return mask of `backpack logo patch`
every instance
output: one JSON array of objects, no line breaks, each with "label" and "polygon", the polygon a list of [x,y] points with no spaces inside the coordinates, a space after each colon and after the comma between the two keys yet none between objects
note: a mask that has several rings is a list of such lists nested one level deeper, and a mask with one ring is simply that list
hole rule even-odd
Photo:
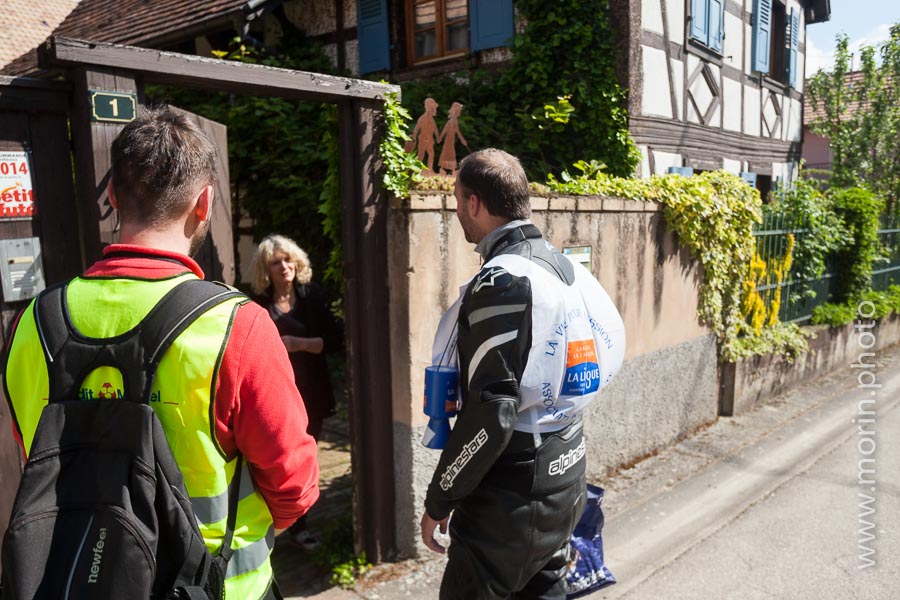
[{"label": "backpack logo patch", "polygon": [[[78,394],[78,400],[108,400],[124,398],[124,385],[122,375],[117,369],[107,366],[102,366],[91,372],[83,381]],[[162,404],[179,406],[178,402],[170,401],[168,394],[164,401],[160,388],[152,391],[149,400],[151,405]]]},{"label": "backpack logo patch", "polygon": [[568,342],[566,369],[562,394],[569,396],[581,396],[599,391],[601,375],[596,350],[593,339]]}]

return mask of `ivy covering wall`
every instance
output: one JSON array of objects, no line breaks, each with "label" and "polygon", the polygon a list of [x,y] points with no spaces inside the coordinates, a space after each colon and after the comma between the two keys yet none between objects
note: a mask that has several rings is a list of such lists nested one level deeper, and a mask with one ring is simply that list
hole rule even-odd
[{"label": "ivy covering wall", "polygon": [[572,0],[562,3],[533,0],[516,0],[516,16],[525,26],[514,38],[511,62],[493,71],[483,68],[426,80],[402,82],[402,105],[415,116],[422,114],[425,98],[432,97],[439,103],[438,122],[444,121],[450,105],[456,101],[465,105],[459,121],[470,148],[500,147],[519,157],[531,178],[540,182],[549,172],[559,172],[579,159],[603,162],[610,174],[625,176],[633,175],[640,156],[627,128],[626,91],[618,85],[615,72],[617,58],[613,46],[616,35],[610,24],[608,3],[602,0]]},{"label": "ivy covering wall", "polygon": [[[309,255],[313,265],[315,280],[325,283],[335,297],[339,294],[342,278],[339,246],[341,233],[337,178],[336,119],[331,105],[269,97],[258,97],[153,86],[146,90],[151,103],[166,102],[222,123],[228,127],[228,159],[233,196],[234,232],[250,233],[257,240],[272,232],[292,237]],[[331,74],[336,74],[332,63],[317,42],[296,32],[271,49],[255,49],[235,39],[228,49],[213,51],[217,57],[251,63]],[[251,218],[251,230],[240,230],[243,215]],[[241,273],[241,278],[248,282],[249,274]]]}]

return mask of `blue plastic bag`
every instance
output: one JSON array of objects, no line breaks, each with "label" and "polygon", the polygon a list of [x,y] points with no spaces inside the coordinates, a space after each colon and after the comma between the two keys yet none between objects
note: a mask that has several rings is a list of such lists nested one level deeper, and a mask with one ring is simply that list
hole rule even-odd
[{"label": "blue plastic bag", "polygon": [[605,565],[601,533],[604,523],[604,518],[601,507],[604,489],[587,483],[587,500],[584,512],[571,537],[569,569],[566,576],[567,599],[573,599],[615,583],[616,579]]}]

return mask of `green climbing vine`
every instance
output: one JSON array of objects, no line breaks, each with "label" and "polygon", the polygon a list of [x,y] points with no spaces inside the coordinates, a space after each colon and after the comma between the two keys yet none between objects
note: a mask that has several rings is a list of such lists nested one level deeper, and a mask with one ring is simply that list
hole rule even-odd
[{"label": "green climbing vine", "polygon": [[[333,107],[316,103],[295,101],[282,98],[248,96],[190,90],[161,86],[148,86],[147,93],[151,103],[166,102],[222,123],[228,127],[228,159],[236,232],[251,233],[256,240],[270,233],[280,233],[294,238],[309,254],[317,279],[322,280],[334,295],[339,294],[342,279],[340,252],[340,208],[337,190],[337,152],[334,137],[337,127]],[[227,48],[213,51],[213,55],[223,59],[324,73],[335,73],[334,67],[318,42],[296,32],[271,49],[257,49],[235,38]],[[244,216],[252,218],[252,230],[246,230]]]},{"label": "green climbing vine", "polygon": [[605,0],[571,0],[565,3],[546,2],[542,0],[516,0],[516,12],[525,28],[514,37],[511,62],[496,71],[482,69],[461,72],[437,78],[403,83],[403,106],[414,114],[422,114],[425,97],[435,98],[441,116],[457,101],[464,105],[459,121],[470,148],[500,147],[518,156],[532,180],[540,181],[549,172],[557,172],[581,159],[601,161],[610,173],[621,176],[631,176],[639,160],[639,153],[628,131],[625,103],[627,92],[616,83],[616,53],[613,47],[617,34],[610,23],[609,6]]},{"label": "green climbing vine", "polygon": [[410,138],[407,133],[408,123],[411,119],[409,112],[400,104],[396,93],[387,93],[384,106],[385,126],[384,134],[380,147],[380,153],[384,163],[384,177],[383,182],[386,189],[393,193],[395,197],[404,198],[408,196],[410,184],[421,180],[420,172],[426,167],[415,156],[404,149],[405,144]]},{"label": "green climbing vine", "polygon": [[704,267],[704,280],[700,290],[699,315],[718,337],[721,360],[734,360],[738,355],[737,339],[744,321],[741,309],[743,287],[754,251],[753,225],[761,221],[761,201],[758,191],[748,185],[740,177],[721,171],[705,172],[693,177],[674,175],[655,176],[644,180],[619,178],[607,174],[600,163],[580,161],[574,164],[580,174],[573,175],[564,170],[559,179],[550,175],[547,186],[553,191],[566,194],[608,195],[636,200],[657,201],[664,205],[664,215],[668,224]]}]

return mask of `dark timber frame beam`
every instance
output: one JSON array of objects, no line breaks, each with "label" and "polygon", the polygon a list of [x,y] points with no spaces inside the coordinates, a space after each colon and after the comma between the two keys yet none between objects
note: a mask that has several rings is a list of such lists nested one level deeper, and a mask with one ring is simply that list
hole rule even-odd
[{"label": "dark timber frame beam", "polygon": [[275,96],[298,100],[336,103],[352,97],[384,101],[385,93],[400,90],[395,86],[354,79],[266,66],[187,55],[173,52],[57,37],[52,37],[41,49],[40,56],[41,66],[62,67],[89,65],[141,73],[145,83],[158,83],[259,96]]},{"label": "dark timber frame beam", "polygon": [[74,88],[72,128],[75,147],[85,259],[89,262],[97,258],[102,242],[107,241],[110,231],[96,225],[104,206],[109,164],[109,145],[122,125],[90,122],[87,89],[136,92],[140,103],[144,83],[158,83],[259,96],[274,96],[304,101],[336,103],[339,113],[340,192],[342,205],[347,351],[351,389],[350,426],[353,475],[353,511],[356,549],[376,563],[394,557],[396,549],[395,490],[391,369],[387,245],[388,198],[381,185],[383,165],[378,153],[383,127],[385,94],[400,92],[397,86],[331,76],[118,45],[53,37],[43,48],[40,57],[43,68],[65,68]]}]

